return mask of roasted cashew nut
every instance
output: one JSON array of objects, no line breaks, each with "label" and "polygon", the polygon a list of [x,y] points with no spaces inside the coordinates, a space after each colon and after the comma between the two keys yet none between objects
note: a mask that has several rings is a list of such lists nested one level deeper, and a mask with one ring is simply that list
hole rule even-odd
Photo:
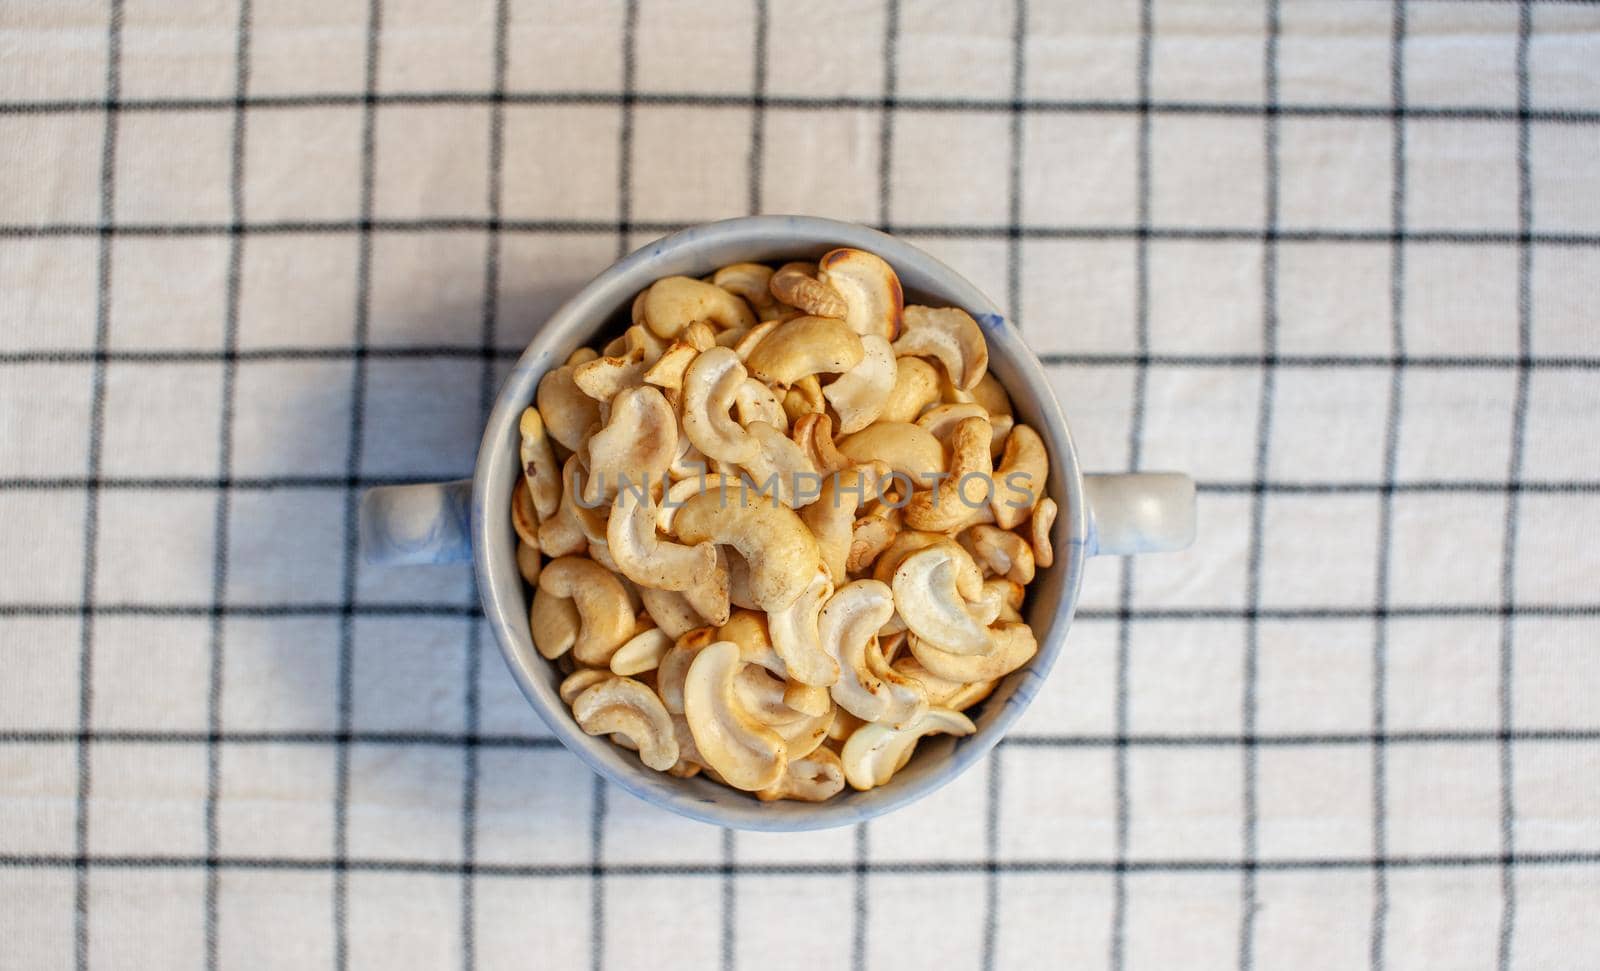
[{"label": "roasted cashew nut", "polygon": [[643,586],[639,592],[645,610],[656,625],[674,639],[680,638],[688,632],[703,625],[705,621],[689,603],[681,592],[662,590]]},{"label": "roasted cashew nut", "polygon": [[1058,506],[1054,500],[1046,496],[1040,498],[1030,518],[1030,533],[1036,567],[1042,569],[1050,567],[1054,561],[1051,533],[1058,514]]},{"label": "roasted cashew nut", "polygon": [[993,680],[968,683],[949,680],[932,675],[913,655],[896,659],[892,666],[902,676],[916,681],[922,685],[930,706],[963,712],[984,700],[992,693],[998,682]]},{"label": "roasted cashew nut", "polygon": [[572,649],[578,662],[592,666],[607,666],[613,652],[634,635],[635,619],[627,591],[617,576],[594,561],[574,556],[563,556],[552,561],[541,571],[539,591],[551,596],[572,599],[579,615],[580,629]]},{"label": "roasted cashew nut", "polygon": [[654,770],[665,771],[678,762],[679,752],[670,717],[658,698],[647,686],[631,678],[611,676],[589,687],[572,701],[572,710],[578,723],[589,735],[623,735],[638,748],[641,761]]},{"label": "roasted cashew nut", "polygon": [[623,356],[606,356],[577,366],[573,372],[573,383],[587,396],[598,402],[609,402],[622,391],[642,384],[648,366],[640,354],[630,353]]},{"label": "roasted cashew nut", "polygon": [[857,249],[839,248],[825,254],[819,261],[818,279],[840,295],[847,308],[845,319],[852,330],[861,335],[874,335],[893,341],[901,325],[903,302],[902,287],[896,274],[889,264],[874,254]]},{"label": "roasted cashew nut", "polygon": [[685,277],[677,276],[660,279],[645,292],[642,308],[644,322],[658,337],[675,338],[684,328],[696,321],[709,321],[721,329],[754,327],[757,321],[749,306],[741,299],[722,287]]},{"label": "roasted cashew nut", "polygon": [[673,639],[659,628],[652,626],[636,634],[619,648],[612,656],[609,663],[611,672],[620,676],[632,676],[655,670],[665,654],[673,645]]},{"label": "roasted cashew nut", "polygon": [[1027,540],[1015,533],[990,525],[980,524],[972,527],[963,535],[970,536],[972,553],[979,564],[995,574],[1022,585],[1032,582],[1035,574],[1035,560],[1033,551]]},{"label": "roasted cashew nut", "polygon": [[581,391],[574,380],[575,365],[569,363],[551,370],[540,381],[536,395],[537,408],[549,435],[570,451],[578,451],[589,428],[600,420],[598,402]]},{"label": "roasted cashew nut", "polygon": [[817,280],[815,269],[808,264],[796,262],[786,264],[770,277],[770,295],[781,303],[798,309],[809,315],[837,318],[844,318],[849,308],[842,296],[831,287]]},{"label": "roasted cashew nut", "polygon": [[743,299],[755,312],[759,320],[769,320],[783,311],[768,288],[775,271],[762,264],[745,262],[722,267],[713,274],[712,283]]},{"label": "roasted cashew nut", "polygon": [[566,654],[576,642],[580,632],[581,622],[576,605],[570,600],[547,592],[541,588],[536,588],[530,609],[530,631],[536,649],[546,660],[553,660]]},{"label": "roasted cashew nut", "polygon": [[585,501],[594,504],[610,499],[628,488],[650,489],[667,474],[678,449],[678,427],[676,414],[658,389],[650,386],[638,386],[619,393],[613,402],[609,422],[588,440],[589,474],[585,483]]},{"label": "roasted cashew nut", "polygon": [[770,496],[790,508],[800,508],[815,502],[820,494],[822,479],[803,449],[776,427],[764,421],[753,421],[746,426],[746,431],[757,443],[756,451],[742,465],[754,483],[757,492]]},{"label": "roasted cashew nut", "polygon": [[519,419],[520,456],[524,477],[538,520],[542,521],[554,515],[559,504],[562,486],[560,467],[556,460],[542,417],[536,408],[528,407]]},{"label": "roasted cashew nut", "polygon": [[890,470],[884,462],[874,462],[832,474],[823,481],[817,501],[805,507],[800,516],[816,538],[825,567],[836,586],[846,582],[857,508],[862,504],[877,498]]},{"label": "roasted cashew nut", "polygon": [[826,403],[822,393],[820,383],[816,375],[808,375],[798,380],[783,396],[783,406],[791,424],[796,426],[808,415],[826,413]]},{"label": "roasted cashew nut", "polygon": [[974,733],[977,727],[964,715],[947,709],[930,707],[921,717],[902,727],[896,728],[881,724],[867,724],[856,730],[845,743],[841,756],[847,782],[855,789],[865,791],[887,783],[909,760],[919,740],[925,736],[939,733],[962,736]]},{"label": "roasted cashew nut", "polygon": [[856,465],[877,460],[885,461],[894,472],[911,480],[911,484],[919,488],[927,488],[940,480],[947,468],[944,448],[934,436],[914,424],[902,422],[888,422],[881,420],[837,442],[839,452]]},{"label": "roasted cashew nut", "polygon": [[764,802],[786,799],[808,802],[823,802],[838,794],[846,786],[843,765],[837,753],[827,747],[820,747],[803,757],[789,759],[783,776],[771,786],[757,791],[757,798]]},{"label": "roasted cashew nut", "polygon": [[848,434],[866,428],[879,418],[894,386],[898,368],[894,351],[887,340],[874,333],[861,337],[864,355],[860,364],[823,389],[823,394],[840,417],[840,434]]},{"label": "roasted cashew nut", "polygon": [[683,430],[694,446],[707,457],[729,463],[740,464],[748,460],[759,445],[729,414],[748,375],[746,368],[732,351],[718,347],[701,352],[689,365],[684,376],[682,415]]},{"label": "roasted cashew nut", "polygon": [[814,715],[794,709],[785,702],[786,684],[758,666],[744,662],[735,677],[735,689],[741,704],[748,713],[778,734],[791,758],[798,758],[811,753],[826,740],[828,727],[832,719],[832,706],[828,704],[820,714]]},{"label": "roasted cashew nut", "polygon": [[912,654],[930,673],[947,680],[971,683],[998,679],[1023,666],[1037,653],[1037,643],[1034,634],[1027,624],[1019,621],[1004,621],[990,630],[990,643],[984,653],[965,655],[944,650],[912,634],[907,643]]},{"label": "roasted cashew nut", "polygon": [[803,451],[817,473],[825,476],[843,469],[850,464],[834,444],[831,418],[826,413],[811,413],[803,416],[795,423],[790,436]]},{"label": "roasted cashew nut", "polygon": [[716,548],[710,543],[687,546],[657,536],[657,509],[647,490],[628,487],[619,492],[607,524],[607,544],[611,555],[623,575],[642,587],[683,592],[709,580],[716,566]]},{"label": "roasted cashew nut", "polygon": [[990,635],[985,623],[973,615],[967,603],[984,598],[981,574],[966,552],[954,543],[940,542],[906,556],[894,573],[892,587],[896,611],[913,634],[949,652],[968,655],[982,653],[990,647]]},{"label": "roasted cashew nut", "polygon": [[688,631],[676,638],[673,645],[663,654],[656,671],[656,690],[669,713],[682,714],[684,710],[683,701],[683,687],[689,667],[697,653],[717,639],[711,627],[700,627]]},{"label": "roasted cashew nut", "polygon": [[753,378],[747,378],[735,395],[735,411],[739,424],[748,427],[751,422],[760,421],[765,422],[782,431],[787,431],[789,424],[788,416],[776,394],[764,384]]},{"label": "roasted cashew nut", "polygon": [[991,504],[995,521],[1002,529],[1013,529],[1027,519],[1043,495],[1048,475],[1048,458],[1044,444],[1037,433],[1026,425],[1016,425],[1009,434],[999,467],[994,474],[996,481]]},{"label": "roasted cashew nut", "polygon": [[913,306],[904,308],[902,335],[893,343],[896,356],[924,356],[934,358],[942,364],[951,383],[960,390],[970,391],[981,379],[988,366],[988,348],[981,331],[971,316],[959,308],[932,308]]},{"label": "roasted cashew nut", "polygon": [[950,476],[931,490],[915,493],[905,506],[905,524],[917,529],[939,532],[952,531],[977,518],[988,516],[991,498],[997,491],[994,487],[990,453],[990,438],[993,429],[985,419],[967,418],[958,423],[951,435]]},{"label": "roasted cashew nut", "polygon": [[804,315],[781,324],[767,335],[750,354],[746,363],[751,375],[772,386],[787,388],[802,378],[821,373],[843,374],[861,363],[865,353],[861,338],[839,319]]},{"label": "roasted cashew nut", "polygon": [[895,382],[884,404],[878,420],[884,422],[914,422],[928,406],[938,403],[940,399],[940,375],[931,363],[919,357],[897,357]]},{"label": "roasted cashew nut", "polygon": [[734,788],[755,791],[772,786],[782,777],[787,759],[787,749],[781,737],[744,710],[737,697],[734,679],[742,665],[738,646],[728,641],[717,641],[698,651],[690,664],[683,686],[684,713],[696,746],[706,765]]},{"label": "roasted cashew nut", "polygon": [[680,541],[689,544],[711,542],[732,547],[749,564],[749,594],[759,608],[772,612],[793,604],[821,569],[820,553],[815,539],[792,509],[752,495],[747,489],[726,487],[705,491],[687,500],[674,516],[673,527]]},{"label": "roasted cashew nut", "polygon": [[926,697],[920,687],[884,670],[893,680],[887,679],[871,669],[867,661],[868,650],[880,629],[896,609],[890,587],[873,580],[858,580],[841,587],[824,606],[818,621],[819,637],[824,648],[837,662],[840,672],[838,680],[831,686],[832,697],[838,705],[864,721],[903,724],[912,720],[927,707]]},{"label": "roasted cashew nut", "polygon": [[781,609],[768,610],[768,632],[775,651],[784,663],[790,681],[817,687],[826,687],[835,683],[840,675],[838,663],[822,646],[819,631],[819,613],[833,592],[833,586],[825,571],[819,567],[813,571],[808,584],[796,599]]}]

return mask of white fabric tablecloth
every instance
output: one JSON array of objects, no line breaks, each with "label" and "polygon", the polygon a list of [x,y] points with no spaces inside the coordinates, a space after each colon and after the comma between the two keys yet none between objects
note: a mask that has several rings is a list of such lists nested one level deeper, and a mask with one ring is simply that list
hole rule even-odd
[{"label": "white fabric tablecloth", "polygon": [[[1544,968],[1600,965],[1600,324],[1600,6],[1578,3],[1311,2],[703,3],[486,0],[14,2],[0,14],[0,967],[1309,968]],[[1067,652],[1025,720],[986,763],[925,802],[857,829],[787,837],[731,833],[677,819],[606,787],[553,741],[516,692],[459,569],[374,572],[354,559],[354,496],[370,484],[465,475],[496,383],[549,311],[617,256],[678,226],[750,212],[809,212],[884,226],[951,263],[1005,307],[1049,366],[1087,466],[1188,469],[1201,481],[1199,541],[1177,557],[1091,563]]]}]

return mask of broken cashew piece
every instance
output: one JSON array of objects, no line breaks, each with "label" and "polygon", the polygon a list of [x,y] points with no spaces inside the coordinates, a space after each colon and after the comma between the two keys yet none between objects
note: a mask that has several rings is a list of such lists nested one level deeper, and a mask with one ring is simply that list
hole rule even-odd
[{"label": "broken cashew piece", "polygon": [[787,759],[787,749],[781,737],[745,711],[738,701],[733,680],[742,664],[737,645],[729,641],[717,641],[698,651],[690,664],[683,686],[684,714],[696,746],[708,767],[735,788],[752,792],[772,786],[782,777]]},{"label": "broken cashew piece", "polygon": [[558,687],[558,695],[569,708],[577,697],[590,687],[613,676],[607,669],[582,667],[575,670],[564,678]]},{"label": "broken cashew piece", "polygon": [[920,738],[933,734],[970,735],[976,731],[976,726],[964,715],[948,709],[930,707],[921,717],[900,728],[879,724],[867,724],[856,730],[845,743],[841,756],[847,782],[855,789],[864,791],[886,784],[909,760]]},{"label": "broken cashew piece", "polygon": [[673,639],[658,627],[651,627],[639,633],[623,644],[611,657],[609,666],[612,673],[621,676],[632,676],[654,670],[658,667],[661,659],[673,644]]},{"label": "broken cashew piece", "polygon": [[631,678],[612,676],[582,691],[572,702],[573,714],[579,725],[590,735],[623,735],[635,744],[643,764],[658,771],[665,771],[678,762],[679,752],[670,717],[656,695],[644,684]]},{"label": "broken cashew piece", "polygon": [[942,364],[951,383],[961,391],[970,391],[984,375],[988,364],[987,344],[977,324],[967,312],[958,308],[934,308],[911,306],[904,309],[902,334],[893,344],[896,356],[922,356],[934,358]]}]

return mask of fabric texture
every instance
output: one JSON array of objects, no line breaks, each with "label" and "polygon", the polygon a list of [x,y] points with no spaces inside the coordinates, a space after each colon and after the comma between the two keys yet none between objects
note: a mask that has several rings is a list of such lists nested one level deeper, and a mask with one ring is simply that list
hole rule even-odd
[{"label": "fabric texture", "polygon": [[[1081,968],[1538,968],[1600,966],[1600,446],[1600,6],[1557,2],[865,2],[472,0],[20,2],[0,13],[0,967]],[[1087,468],[1185,469],[1200,481],[1199,540],[1183,555],[1089,563],[1080,613],[1058,667],[1017,729],[984,763],[924,802],[855,829],[780,836],[726,832],[673,817],[606,786],[550,737],[505,671],[462,568],[371,570],[354,556],[356,498],[367,485],[465,476],[497,384],[550,310],[621,254],[686,224],[753,212],[806,212],[886,227],[951,264],[1004,307],[1048,366]]]}]

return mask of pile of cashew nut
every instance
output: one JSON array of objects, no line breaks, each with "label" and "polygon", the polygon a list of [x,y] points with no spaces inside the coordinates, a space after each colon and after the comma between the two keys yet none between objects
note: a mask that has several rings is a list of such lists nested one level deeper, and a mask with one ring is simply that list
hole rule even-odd
[{"label": "pile of cashew nut", "polygon": [[628,329],[599,352],[585,348],[545,375],[520,424],[523,474],[511,500],[519,569],[534,590],[529,624],[535,648],[565,674],[559,692],[583,730],[635,751],[647,767],[682,777],[703,775],[766,799],[818,800],[886,784],[929,734],[972,734],[976,726],[964,713],[1037,653],[1036,638],[1019,613],[1036,570],[1050,566],[1056,505],[1045,493],[1048,458],[1039,434],[1014,420],[1008,393],[987,370],[988,346],[977,323],[962,309],[906,306],[893,268],[869,252],[836,248],[814,263],[730,265],[703,279],[664,277],[637,297]]}]

